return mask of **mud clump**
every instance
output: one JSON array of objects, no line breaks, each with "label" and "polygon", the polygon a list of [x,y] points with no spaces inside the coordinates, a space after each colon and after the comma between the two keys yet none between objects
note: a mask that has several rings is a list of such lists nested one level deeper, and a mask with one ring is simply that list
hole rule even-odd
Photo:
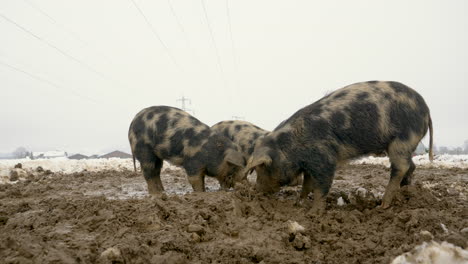
[{"label": "mud clump", "polygon": [[38,166],[36,169],[36,172],[40,173],[44,172],[44,170],[42,166]]},{"label": "mud clump", "polygon": [[[162,179],[167,190],[163,195],[148,196],[143,175],[128,171],[81,172],[72,174],[55,173],[50,175],[41,174],[13,184],[0,185],[0,259],[7,263],[254,263],[391,263],[396,257],[412,250],[423,243],[446,241],[466,250],[468,245],[468,222],[466,215],[468,170],[416,169],[413,185],[403,187],[398,193],[393,206],[385,210],[380,208],[381,197],[389,176],[388,168],[365,165],[354,165],[341,168],[327,200],[327,210],[320,216],[309,214],[312,195],[299,207],[296,202],[301,186],[287,187],[278,194],[267,196],[257,194],[250,183],[237,184],[236,190],[193,193],[183,172],[173,169],[163,170]],[[207,182],[209,190],[216,190],[214,183]],[[458,190],[456,196],[450,189]],[[339,197],[343,202],[338,205]]]}]

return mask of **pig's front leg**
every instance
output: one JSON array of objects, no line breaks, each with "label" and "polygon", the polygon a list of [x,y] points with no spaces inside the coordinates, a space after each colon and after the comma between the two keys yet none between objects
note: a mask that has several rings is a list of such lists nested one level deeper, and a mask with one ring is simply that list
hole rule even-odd
[{"label": "pig's front leg", "polygon": [[192,175],[188,175],[188,179],[192,187],[195,192],[204,192],[205,190],[204,175],[205,177],[204,173],[200,173],[198,174]]}]

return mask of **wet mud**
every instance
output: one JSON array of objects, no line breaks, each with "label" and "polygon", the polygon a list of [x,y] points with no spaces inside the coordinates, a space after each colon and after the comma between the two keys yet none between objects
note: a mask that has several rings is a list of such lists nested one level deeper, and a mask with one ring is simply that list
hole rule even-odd
[{"label": "wet mud", "polygon": [[0,262],[5,263],[390,263],[395,257],[414,248],[425,241],[446,241],[467,250],[468,244],[468,169],[417,168],[411,186],[402,187],[391,208],[384,210],[379,207],[384,189],[389,177],[389,169],[383,166],[369,165],[347,165],[338,171],[328,198],[326,212],[319,217],[308,212],[313,198],[300,206],[296,202],[301,186],[283,188],[281,192],[271,196],[258,195],[249,184],[239,185],[232,191],[219,191],[216,181],[208,178],[208,193],[193,193],[183,170],[169,168],[164,170],[162,177],[167,193],[152,197],[148,195],[142,174],[129,171],[84,172],[69,174],[35,172],[24,173],[13,179],[15,183],[0,185]]}]

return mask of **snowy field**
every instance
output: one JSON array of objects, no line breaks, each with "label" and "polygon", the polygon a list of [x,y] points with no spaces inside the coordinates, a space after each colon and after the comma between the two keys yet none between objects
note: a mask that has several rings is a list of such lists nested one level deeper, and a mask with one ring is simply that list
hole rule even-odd
[{"label": "snowy field", "polygon": [[[66,174],[87,171],[93,172],[98,171],[114,170],[118,171],[129,170],[134,170],[132,159],[111,158],[107,159],[92,159],[74,160],[61,157],[63,158],[43,159],[36,159],[32,160],[28,158],[20,159],[0,160],[0,184],[10,182],[10,176],[12,171],[16,170],[20,176],[25,173],[36,172],[39,166],[45,171],[49,170],[54,173],[64,173]],[[164,168],[170,168],[175,169],[176,167],[164,161]],[[14,169],[14,166],[20,162],[22,165],[22,169]],[[136,165],[139,171],[139,164],[137,160]]]},{"label": "snowy field", "polygon": [[[107,159],[94,159],[72,160],[65,158],[41,159],[32,160],[27,158],[25,159],[0,160],[0,170],[1,172],[12,169],[16,164],[21,163],[23,167],[26,171],[31,171],[40,166],[45,170],[49,170],[53,172],[71,173],[80,172],[84,170],[91,171],[114,170],[120,171],[123,170],[133,170],[133,164],[132,159],[111,158]],[[468,155],[452,155],[445,154],[435,156],[433,163],[429,162],[428,155],[422,155],[414,156],[413,160],[417,166],[443,168],[468,168]],[[390,163],[388,157],[366,157],[352,161],[351,164],[362,164],[383,165],[389,167]],[[164,161],[164,167],[168,167],[173,166]],[[137,160],[136,164],[138,169],[139,165]]]},{"label": "snowy field", "polygon": [[[10,176],[12,171],[16,170],[20,175],[36,171],[39,166],[44,170],[49,170],[55,173],[72,173],[86,171],[97,171],[114,170],[118,171],[129,170],[133,170],[133,164],[132,159],[111,158],[109,159],[93,159],[73,160],[66,158],[42,159],[38,159],[32,160],[28,158],[24,159],[0,160],[0,184],[10,182]],[[468,155],[438,155],[434,157],[434,163],[429,161],[428,155],[421,155],[413,157],[414,164],[419,167],[444,168],[460,168],[464,169],[468,168]],[[351,164],[365,164],[382,165],[390,167],[390,163],[387,157],[365,157],[351,162]],[[175,169],[176,167],[164,161],[164,168],[168,168]],[[17,163],[22,163],[22,169],[12,169]],[[136,163],[137,169],[139,168],[138,160]]]},{"label": "snowy field", "polygon": [[[12,170],[16,164],[21,163],[23,169],[17,171],[20,173],[35,172],[39,166],[44,170],[49,170],[55,173],[72,173],[86,171],[97,171],[114,170],[118,171],[129,170],[133,170],[133,164],[132,159],[111,158],[107,159],[94,159],[72,160],[65,158],[41,159],[32,160],[27,158],[24,159],[0,160],[0,183],[10,182],[10,175]],[[449,155],[445,154],[435,156],[434,162],[430,162],[427,155],[421,155],[413,157],[413,160],[418,167],[453,168],[468,168],[468,155]],[[351,162],[351,164],[362,164],[383,165],[389,167],[390,163],[388,157],[365,157]],[[164,161],[164,168],[176,168]],[[136,161],[137,168],[139,168],[139,163]]]},{"label": "snowy field", "polygon": [[[468,155],[451,155],[447,154],[437,155],[434,156],[434,161],[431,163],[427,154],[423,155],[418,155],[413,157],[413,161],[417,167],[445,168],[468,168]],[[390,163],[388,157],[373,157],[368,157],[362,158],[351,162],[351,164],[363,164],[378,165],[382,165],[390,167]]]}]

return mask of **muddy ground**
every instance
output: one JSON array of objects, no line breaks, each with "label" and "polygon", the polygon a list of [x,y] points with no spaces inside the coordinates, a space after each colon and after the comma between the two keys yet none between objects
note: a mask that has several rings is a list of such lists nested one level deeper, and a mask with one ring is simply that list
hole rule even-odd
[{"label": "muddy ground", "polygon": [[[294,205],[301,186],[288,187],[272,197],[259,196],[248,186],[239,186],[236,191],[217,191],[217,182],[209,180],[209,193],[192,193],[182,170],[165,169],[162,180],[168,193],[155,197],[146,196],[146,185],[142,176],[130,171],[85,172],[65,175],[37,173],[13,184],[0,185],[0,262],[5,263],[292,263],[388,263],[397,256],[428,240],[447,241],[466,249],[468,245],[468,202],[468,170],[452,169],[417,168],[412,186],[404,187],[398,195],[393,207],[384,211],[378,206],[389,176],[389,169],[382,166],[360,165],[347,165],[338,171],[328,200],[326,213],[319,217],[308,213],[308,203],[304,206]],[[305,228],[293,234],[287,227],[294,221]]]}]

